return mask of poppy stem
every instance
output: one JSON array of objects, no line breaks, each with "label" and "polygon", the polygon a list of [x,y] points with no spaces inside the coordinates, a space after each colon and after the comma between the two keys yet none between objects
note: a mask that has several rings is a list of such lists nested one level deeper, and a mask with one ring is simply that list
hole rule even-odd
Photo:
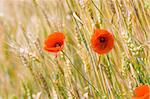
[{"label": "poppy stem", "polygon": [[72,62],[71,60],[64,51],[61,51],[66,57],[70,62],[71,64],[74,68],[80,75],[90,86],[91,84],[91,88],[92,86],[94,90],[95,89],[97,93],[99,93],[100,95],[100,93],[95,87],[95,86],[90,83],[83,75],[76,67]]}]

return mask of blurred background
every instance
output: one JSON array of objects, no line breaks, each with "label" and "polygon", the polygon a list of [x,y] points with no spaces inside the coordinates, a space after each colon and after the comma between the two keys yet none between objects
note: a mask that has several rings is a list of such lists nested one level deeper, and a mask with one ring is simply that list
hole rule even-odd
[{"label": "blurred background", "polygon": [[[150,0],[0,0],[0,99],[41,99],[48,99],[46,98],[55,99],[74,99],[72,98],[81,99],[99,99],[130,99],[133,95],[133,89],[142,84],[150,84],[150,44]],[[115,47],[108,55],[99,55],[93,52],[90,47],[90,40],[94,28],[104,28],[113,33],[115,40]],[[47,36],[56,31],[62,31],[66,36],[66,43],[64,51],[70,59],[66,58],[62,53],[59,54],[57,59],[55,59],[55,54],[51,54],[43,51],[43,42]],[[78,72],[74,70],[70,60],[78,69],[83,75],[86,78],[101,92],[100,96]],[[97,66],[99,57],[100,56],[101,64]],[[97,74],[93,74],[96,70]]]}]

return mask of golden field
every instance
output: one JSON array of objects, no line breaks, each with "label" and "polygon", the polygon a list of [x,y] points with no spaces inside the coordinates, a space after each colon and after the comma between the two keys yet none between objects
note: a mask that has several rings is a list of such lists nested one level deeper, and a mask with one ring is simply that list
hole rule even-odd
[{"label": "golden field", "polygon": [[[131,99],[135,94],[134,92],[135,88],[144,85],[150,85],[150,0],[0,0],[0,99]],[[91,46],[91,38],[94,32],[94,29],[104,29],[112,33],[114,40],[114,45],[112,50],[104,54],[99,54],[94,51]],[[43,49],[45,39],[54,32],[62,32],[65,36],[64,47],[59,53],[52,53]]]}]

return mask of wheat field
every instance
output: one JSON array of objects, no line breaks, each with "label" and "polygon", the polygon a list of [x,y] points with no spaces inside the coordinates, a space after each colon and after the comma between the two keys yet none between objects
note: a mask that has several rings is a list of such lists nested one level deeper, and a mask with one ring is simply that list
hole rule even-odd
[{"label": "wheat field", "polygon": [[[150,0],[0,0],[0,99],[131,99],[135,95],[134,90],[137,87],[143,85],[150,85]],[[97,54],[91,47],[91,38],[94,32],[94,29],[105,29],[112,33],[114,37],[114,46],[112,50],[104,54]],[[52,53],[48,52],[43,49],[45,39],[51,34],[58,31],[64,33],[65,37],[65,41],[63,50],[57,53]],[[133,98],[136,99],[149,99],[147,98]]]}]

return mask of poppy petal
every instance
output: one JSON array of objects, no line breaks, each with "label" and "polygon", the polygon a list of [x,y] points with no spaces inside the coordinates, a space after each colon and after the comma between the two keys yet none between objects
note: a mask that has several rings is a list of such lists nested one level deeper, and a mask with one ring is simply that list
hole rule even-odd
[{"label": "poppy petal", "polygon": [[44,49],[49,52],[53,52],[56,53],[62,50],[64,46],[64,41],[65,37],[63,33],[59,32],[54,32],[53,34],[49,35],[47,39],[46,39],[44,43],[45,45],[44,44]]},{"label": "poppy petal", "polygon": [[142,96],[149,92],[150,90],[148,85],[144,85],[137,87],[134,91],[135,95],[138,97]]},{"label": "poppy petal", "polygon": [[97,52],[99,54],[106,54],[107,53],[113,48],[114,44],[114,39],[113,35],[106,30],[102,29],[96,29],[94,32],[94,33],[91,39],[91,46],[95,52]]}]

